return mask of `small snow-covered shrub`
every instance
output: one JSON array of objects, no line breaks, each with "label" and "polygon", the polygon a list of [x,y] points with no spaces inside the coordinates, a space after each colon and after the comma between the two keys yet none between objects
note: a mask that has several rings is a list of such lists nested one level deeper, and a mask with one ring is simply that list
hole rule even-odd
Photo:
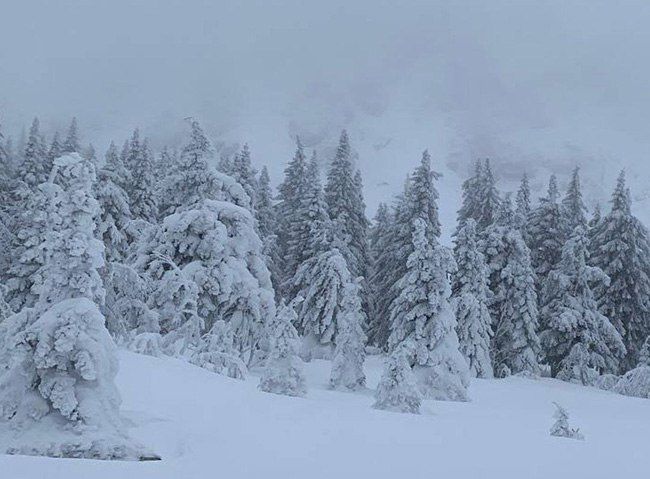
[{"label": "small snow-covered shrub", "polygon": [[557,403],[554,403],[556,410],[554,414],[555,421],[550,430],[550,435],[552,436],[570,438],[580,440],[584,440],[584,436],[580,432],[578,428],[570,428],[568,422],[569,416],[567,411]]},{"label": "small snow-covered shrub", "polygon": [[597,388],[604,390],[612,390],[619,381],[620,377],[613,374],[604,374],[600,376],[597,379],[594,384]]},{"label": "small snow-covered shrub", "polygon": [[422,399],[419,386],[411,367],[411,362],[409,358],[412,354],[411,350],[412,346],[411,341],[405,341],[393,351],[393,353],[387,358],[384,371],[376,391],[375,398],[374,408],[384,410],[407,413],[419,414]]},{"label": "small snow-covered shrub", "polygon": [[157,357],[162,356],[161,339],[160,333],[148,332],[138,334],[134,337],[129,346],[130,350],[137,353]]},{"label": "small snow-covered shrub", "polygon": [[233,345],[233,334],[229,325],[223,321],[219,320],[214,325],[210,332],[201,338],[201,344],[197,350],[191,355],[190,362],[207,370],[236,379],[245,379],[247,372],[246,366],[240,358],[237,351]]},{"label": "small snow-covered shrub", "polygon": [[618,381],[614,387],[613,391],[623,395],[644,398],[650,398],[650,366],[638,366],[638,367],[629,371],[623,376]]}]

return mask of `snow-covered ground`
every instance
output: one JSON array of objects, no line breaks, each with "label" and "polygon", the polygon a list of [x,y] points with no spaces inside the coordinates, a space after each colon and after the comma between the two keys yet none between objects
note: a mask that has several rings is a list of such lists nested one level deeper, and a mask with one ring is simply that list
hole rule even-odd
[{"label": "snow-covered ground", "polygon": [[[306,365],[309,390],[306,398],[291,398],[259,392],[254,374],[244,382],[226,378],[175,359],[159,359],[122,351],[118,385],[122,393],[124,414],[133,422],[132,435],[163,456],[160,462],[111,462],[71,459],[56,459],[0,455],[0,477],[4,479],[85,479],[304,478],[496,478],[580,478],[645,477],[650,469],[650,401],[546,379],[473,380],[470,390],[472,401],[468,403],[424,401],[421,416],[372,410],[372,393],[381,372],[381,357],[370,357],[366,364],[369,389],[358,394],[328,391],[329,362],[315,361]],[[586,437],[585,442],[549,436],[554,400],[569,409],[571,426],[580,428]],[[0,425],[0,438],[7,435]]]}]

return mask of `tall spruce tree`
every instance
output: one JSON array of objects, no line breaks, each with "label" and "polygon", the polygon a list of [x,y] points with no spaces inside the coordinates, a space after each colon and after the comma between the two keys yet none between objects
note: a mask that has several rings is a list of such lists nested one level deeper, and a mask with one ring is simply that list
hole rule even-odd
[{"label": "tall spruce tree", "polygon": [[272,188],[267,168],[265,165],[261,171],[257,180],[257,184],[256,199],[257,203],[255,212],[257,221],[258,230],[264,245],[263,249],[267,260],[267,265],[271,274],[271,278],[274,289],[276,293],[276,299],[280,297],[280,289],[282,277],[281,272],[281,266],[282,262],[279,249],[278,238],[275,232],[278,220],[277,213],[274,205]]},{"label": "tall spruce tree", "polygon": [[588,241],[585,226],[577,226],[569,239],[564,245],[560,262],[550,273],[544,286],[547,304],[540,310],[546,329],[539,335],[546,360],[551,367],[552,376],[565,380],[579,380],[584,384],[594,384],[598,375],[605,373],[615,374],[625,351],[621,336],[608,319],[600,313],[590,285],[594,282],[606,282],[604,273],[598,268],[588,265],[589,255],[587,247]]},{"label": "tall spruce tree", "polygon": [[48,163],[47,155],[43,137],[40,131],[40,124],[38,118],[34,118],[28,134],[27,140],[23,154],[23,160],[19,167],[19,179],[29,187],[34,188],[38,185],[46,181],[50,171],[47,167]]},{"label": "tall spruce tree", "polygon": [[616,187],[611,199],[611,210],[594,228],[591,243],[592,256],[591,263],[601,269],[610,279],[609,284],[597,287],[596,293],[601,313],[609,319],[623,338],[627,353],[622,365],[624,371],[637,366],[640,347],[650,332],[650,246],[647,229],[631,212],[630,190],[626,187],[625,174],[623,170],[618,178]]},{"label": "tall spruce tree", "polygon": [[569,238],[577,227],[583,228],[587,228],[587,219],[586,217],[587,209],[584,203],[580,183],[580,170],[577,166],[573,171],[569,185],[561,204],[562,217],[564,230],[564,237]]},{"label": "tall spruce tree", "polygon": [[384,203],[380,203],[371,227],[369,231],[369,252],[370,260],[368,285],[370,294],[370,304],[367,327],[369,344],[384,348],[390,332],[390,325],[389,318],[386,312],[387,308],[384,303],[385,299],[385,292],[387,288],[386,279],[390,277],[390,263],[386,261],[391,242],[391,231],[393,227],[393,215],[389,207]]},{"label": "tall spruce tree", "polygon": [[130,200],[130,207],[134,218],[143,220],[150,223],[155,223],[158,215],[158,204],[157,206],[158,195],[156,191],[156,182],[154,170],[153,154],[146,139],[140,143],[136,130],[132,139],[128,159],[127,165],[130,169],[131,177],[131,181],[130,188],[128,192]]},{"label": "tall spruce tree", "polygon": [[76,117],[73,117],[70,124],[67,134],[62,146],[62,153],[81,152],[81,148],[80,144],[78,128],[77,121]]},{"label": "tall spruce tree", "polygon": [[454,254],[457,266],[453,276],[452,298],[458,324],[456,329],[459,339],[459,348],[468,363],[471,374],[475,377],[489,378],[493,376],[492,362],[490,355],[490,346],[492,333],[492,321],[488,306],[491,294],[489,288],[489,272],[484,256],[480,250],[475,220],[469,218],[455,236],[455,243]]},{"label": "tall spruce tree", "polygon": [[531,243],[528,234],[528,224],[532,208],[530,185],[528,176],[525,172],[521,179],[519,189],[517,190],[515,204],[516,202],[515,217],[516,226],[520,229],[527,244]]},{"label": "tall spruce tree", "polygon": [[257,181],[257,171],[253,166],[251,160],[251,153],[248,144],[244,144],[240,152],[234,157],[230,174],[244,189],[244,190],[250,199],[250,205],[251,211],[255,212],[257,205],[257,192],[258,188]]}]

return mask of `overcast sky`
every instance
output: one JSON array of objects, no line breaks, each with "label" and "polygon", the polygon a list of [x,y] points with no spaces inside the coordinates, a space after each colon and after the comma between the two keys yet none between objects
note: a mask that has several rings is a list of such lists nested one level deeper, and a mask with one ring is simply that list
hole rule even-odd
[{"label": "overcast sky", "polygon": [[325,159],[341,128],[348,128],[365,177],[369,208],[394,193],[427,147],[443,173],[441,206],[450,218],[458,204],[458,183],[476,157],[492,157],[503,187],[509,189],[525,169],[534,176],[538,190],[552,169],[562,178],[578,163],[583,169],[590,202],[608,198],[618,168],[627,167],[636,199],[635,211],[649,222],[650,201],[645,201],[650,168],[645,166],[650,157],[650,1],[412,1],[259,1],[59,1],[0,0],[0,120],[6,133],[14,135],[37,114],[49,135],[76,114],[85,139],[102,151],[111,137],[120,142],[137,125],[158,145],[180,141],[185,131],[183,117],[198,117],[215,140],[230,143],[249,141],[257,164],[268,163],[276,182],[292,152],[292,139],[297,133]]}]

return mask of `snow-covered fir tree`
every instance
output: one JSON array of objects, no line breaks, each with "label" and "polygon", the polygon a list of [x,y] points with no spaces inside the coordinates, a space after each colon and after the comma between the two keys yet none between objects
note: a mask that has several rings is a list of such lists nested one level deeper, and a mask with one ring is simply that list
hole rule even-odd
[{"label": "snow-covered fir tree", "polygon": [[108,262],[121,261],[126,257],[129,241],[128,231],[132,217],[129,205],[129,198],[123,187],[129,180],[128,172],[125,168],[114,144],[112,141],[106,153],[104,166],[98,172],[98,180],[95,185],[95,195],[100,205],[100,215],[98,221],[97,233],[105,245],[106,258]]},{"label": "snow-covered fir tree", "polygon": [[57,159],[50,181],[51,195],[58,198],[52,216],[59,220],[52,223],[43,245],[47,254],[41,283],[38,288],[39,298],[34,308],[25,308],[2,323],[3,348],[11,349],[9,366],[0,380],[0,408],[2,415],[17,431],[7,452],[22,454],[101,459],[142,459],[149,454],[129,438],[119,413],[120,400],[114,381],[118,369],[115,345],[104,325],[104,318],[100,311],[104,293],[98,270],[103,266],[103,244],[94,237],[94,218],[99,214],[98,205],[92,194],[92,184],[95,179],[94,166],[75,153]]},{"label": "snow-covered fir tree", "polygon": [[[513,374],[523,372],[538,374],[540,347],[538,333],[538,310],[534,271],[531,263],[530,252],[520,232],[512,223],[508,226],[508,219],[514,217],[511,212],[501,213],[501,231],[497,249],[498,266],[493,271],[493,288],[494,298],[492,306],[494,326],[493,351],[494,370],[499,375],[503,375],[503,371],[509,371]],[[506,210],[510,207],[501,207]]]},{"label": "snow-covered fir tree", "polygon": [[62,144],[60,140],[59,132],[56,131],[53,136],[47,155],[49,164],[52,165],[55,159],[59,157],[64,153]]},{"label": "snow-covered fir tree", "polygon": [[541,311],[542,322],[546,329],[539,335],[546,361],[550,365],[552,376],[568,381],[577,380],[585,384],[594,384],[598,375],[605,373],[616,373],[625,351],[621,336],[608,319],[600,313],[590,285],[596,282],[608,282],[601,269],[588,265],[589,255],[587,248],[588,240],[584,226],[577,226],[569,239],[563,247],[561,259],[555,269],[550,272],[544,286],[547,302]]},{"label": "snow-covered fir tree", "polygon": [[531,213],[527,231],[532,262],[539,285],[543,284],[548,274],[555,266],[560,258],[565,236],[562,218],[562,211],[559,201],[559,194],[556,177],[552,175],[549,181],[547,196],[540,199],[540,204]]},{"label": "snow-covered fir tree", "polygon": [[573,170],[570,182],[565,195],[561,203],[561,209],[564,232],[564,237],[567,238],[572,235],[576,227],[586,228],[588,224],[586,215],[587,209],[584,203],[580,183],[580,169],[577,167]]},{"label": "snow-covered fir tree", "polygon": [[385,347],[390,333],[390,324],[388,310],[386,303],[386,290],[391,286],[387,284],[392,275],[391,262],[387,260],[391,256],[391,235],[394,227],[392,210],[384,203],[380,203],[369,232],[369,251],[370,261],[368,282],[370,295],[368,325],[368,343],[378,347]]},{"label": "snow-covered fir tree", "polygon": [[567,411],[557,403],[554,403],[556,410],[553,417],[554,417],[555,421],[550,430],[550,435],[552,436],[583,440],[584,436],[580,433],[579,429],[575,429],[570,427],[568,422],[569,416]]},{"label": "snow-covered fir tree", "polygon": [[470,373],[475,377],[489,378],[493,376],[492,361],[490,355],[490,345],[492,334],[492,320],[488,306],[490,298],[489,281],[489,271],[483,255],[480,251],[476,224],[473,219],[468,219],[457,233],[455,239],[454,255],[457,266],[453,276],[453,286],[452,291],[453,303],[458,324],[456,328],[459,340],[459,349],[468,362]]},{"label": "snow-covered fir tree", "polygon": [[44,140],[40,131],[40,124],[38,118],[34,118],[29,133],[23,154],[22,162],[19,167],[19,179],[29,187],[34,188],[38,185],[46,181],[52,167],[48,168],[48,160]]},{"label": "snow-covered fir tree", "polygon": [[608,285],[602,284],[597,287],[596,293],[601,313],[609,319],[623,337],[627,354],[622,366],[625,371],[637,365],[639,350],[650,332],[650,246],[647,228],[631,213],[631,204],[630,193],[625,183],[625,175],[622,171],[618,178],[616,187],[611,200],[611,211],[595,226],[591,241],[591,263],[601,269],[611,279]]},{"label": "snow-covered fir tree", "polygon": [[362,328],[364,316],[361,304],[359,286],[355,281],[348,281],[343,287],[340,300],[341,310],[336,319],[337,327],[330,379],[330,388],[337,389],[356,390],[365,386],[366,377],[363,368],[365,357],[365,347],[366,337]]},{"label": "snow-covered fir tree", "polygon": [[244,189],[250,200],[250,209],[254,212],[257,206],[257,192],[258,188],[257,179],[257,170],[253,167],[251,159],[251,153],[248,144],[244,144],[240,152],[236,154],[233,160],[232,165],[228,174],[234,178]]},{"label": "snow-covered fir tree", "polygon": [[373,407],[377,409],[406,413],[419,414],[422,400],[422,396],[418,382],[411,365],[416,346],[414,338],[409,338],[402,342],[394,349],[386,360],[383,373],[375,393],[375,402]]},{"label": "snow-covered fir tree", "polygon": [[238,349],[235,346],[235,339],[233,333],[232,323],[227,323],[222,320],[217,320],[210,330],[210,331],[203,336],[197,348],[190,357],[190,362],[210,371],[236,379],[244,379],[248,371],[246,366],[240,357]]},{"label": "snow-covered fir tree", "polygon": [[141,143],[134,132],[134,136],[132,140],[128,166],[130,167],[131,179],[130,188],[128,192],[130,200],[130,207],[134,218],[140,219],[150,223],[155,223],[158,215],[158,195],[156,189],[156,181],[154,170],[153,154],[146,139]]},{"label": "snow-covered fir tree", "polygon": [[349,139],[345,129],[341,135],[336,154],[330,165],[327,175],[327,180],[324,190],[328,213],[330,218],[336,225],[340,237],[346,245],[348,253],[346,257],[350,271],[355,276],[367,277],[368,253],[367,246],[368,221],[365,215],[365,205],[363,199],[361,174],[354,167]]},{"label": "snow-covered fir tree", "polygon": [[428,224],[424,219],[420,218],[414,220],[412,228],[413,251],[408,257],[405,275],[396,283],[396,288],[399,293],[391,305],[391,333],[389,341],[390,350],[395,350],[404,341],[414,341],[414,356],[411,360],[420,383],[422,393],[427,397],[442,400],[468,400],[467,389],[469,385],[469,371],[465,358],[461,355],[456,330],[456,319],[449,301],[451,290],[448,276],[453,270],[455,266],[451,252],[431,239],[431,235],[427,232]]},{"label": "snow-covered fir tree", "polygon": [[650,366],[650,336],[648,336],[645,341],[639,353],[639,359],[638,364],[641,365]]},{"label": "snow-covered fir tree", "polygon": [[299,337],[294,325],[298,319],[293,303],[287,305],[282,302],[279,306],[276,319],[272,324],[269,333],[271,337],[270,352],[265,362],[264,370],[259,383],[259,389],[266,392],[291,396],[304,396],[306,392],[306,382],[302,368],[297,357],[299,346]]},{"label": "snow-covered fir tree", "polygon": [[79,137],[78,126],[76,117],[73,117],[69,126],[66,137],[63,143],[62,148],[62,153],[82,152],[81,151],[80,141]]},{"label": "snow-covered fir tree", "polygon": [[257,359],[260,342],[268,322],[275,315],[272,288],[262,249],[263,245],[255,230],[255,221],[249,209],[249,198],[235,180],[218,172],[211,166],[213,150],[198,122],[193,121],[190,141],[183,149],[176,174],[169,178],[165,188],[162,223],[149,230],[139,243],[135,257],[137,269],[153,281],[155,288],[170,267],[164,258],[168,258],[198,285],[198,315],[206,323],[202,334],[209,333],[217,321],[221,320],[229,324],[234,338],[234,346],[247,366]]},{"label": "snow-covered fir tree", "polygon": [[273,197],[273,193],[267,168],[264,166],[261,171],[257,180],[257,187],[256,196],[257,200],[255,212],[259,234],[263,242],[263,249],[275,292],[279,295],[282,277],[281,268],[282,261],[278,242],[278,238],[274,231],[278,222]]},{"label": "snow-covered fir tree", "polygon": [[519,188],[516,193],[515,206],[515,225],[521,230],[527,245],[530,241],[528,235],[528,222],[532,209],[530,185],[528,175],[524,173],[521,180]]}]

